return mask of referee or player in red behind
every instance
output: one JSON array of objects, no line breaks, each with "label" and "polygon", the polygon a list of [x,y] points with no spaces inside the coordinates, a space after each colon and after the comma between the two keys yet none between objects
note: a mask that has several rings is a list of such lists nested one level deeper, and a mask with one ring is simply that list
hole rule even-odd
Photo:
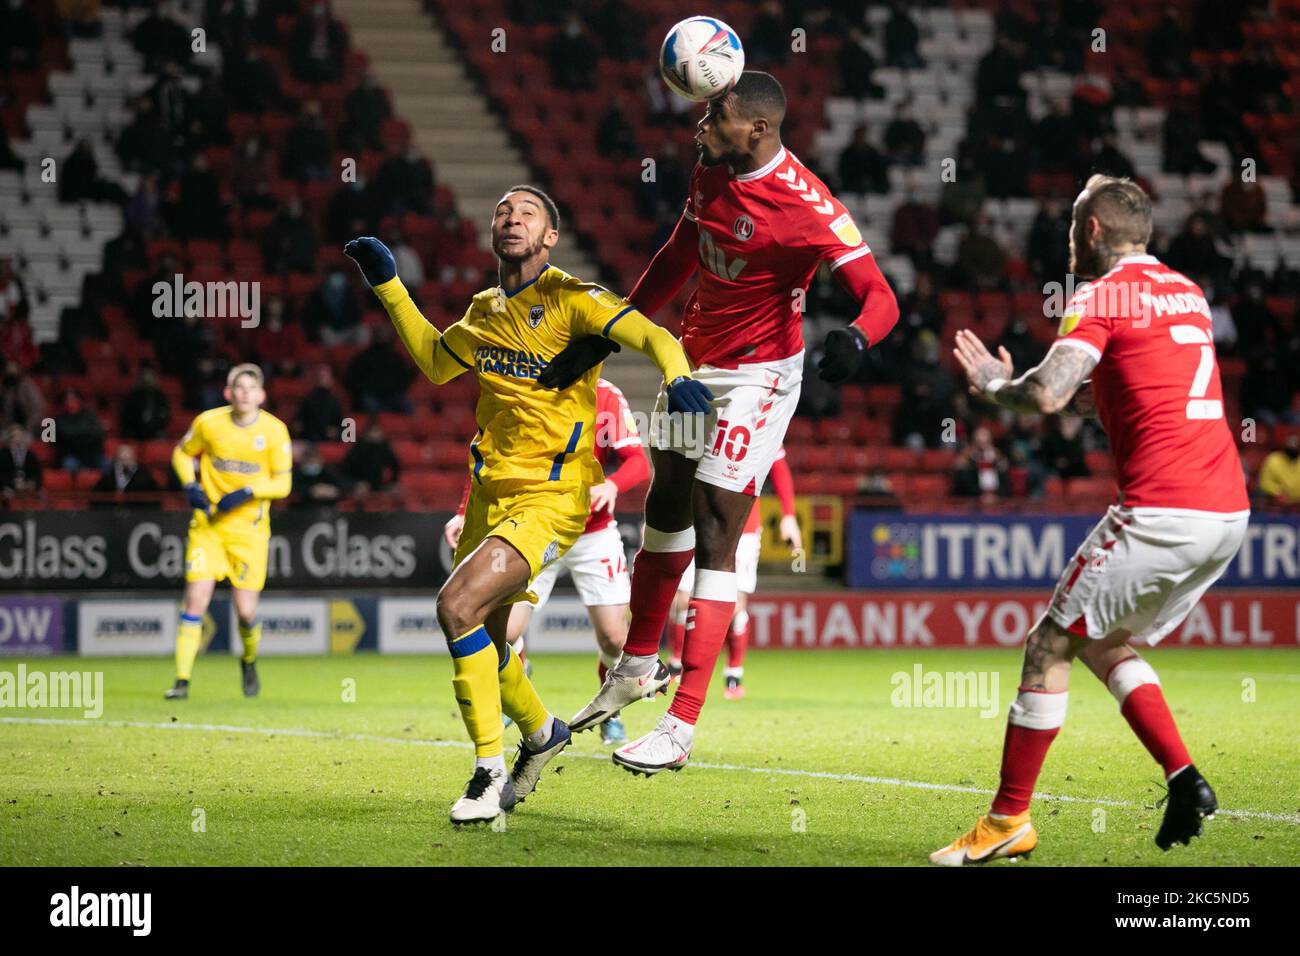
[{"label": "referee or player in red behind", "polygon": [[1169,789],[1164,819],[1154,841],[1164,850],[1202,833],[1202,820],[1218,809],[1215,794],[1193,764],[1166,703],[1156,673],[1131,645],[1153,646],[1175,629],[1235,556],[1246,534],[1250,509],[1240,460],[1224,412],[1209,307],[1199,286],[1145,252],[1152,228],[1151,199],[1129,180],[1094,175],[1074,203],[1070,240],[1071,272],[1087,281],[1067,303],[1056,343],[1041,364],[1017,379],[1005,349],[995,359],[972,333],[959,331],[955,352],[975,392],[1020,412],[1094,411],[1105,429],[1116,462],[1121,498],[1091,532],[1063,572],[1047,611],[1028,634],[1019,693],[1009,711],[998,790],[989,811],[965,835],[930,855],[931,862],[956,866],[1027,854],[1038,842],[1029,812],[1032,793],[1047,752],[1066,716],[1071,663],[1077,656],[1110,690],[1135,734],[1164,770]]},{"label": "referee or player in red behind", "polygon": [[658,654],[660,639],[681,576],[694,557],[697,572],[688,610],[682,677],[668,711],[652,732],[614,751],[613,760],[628,770],[648,774],[684,766],[689,759],[695,726],[737,601],[735,554],[744,525],[781,445],[800,393],[803,365],[802,302],[809,283],[822,261],[861,306],[853,325],[830,332],[820,368],[823,379],[842,383],[859,369],[865,350],[888,333],[898,319],[898,304],[848,212],[780,140],[787,99],[778,81],[767,73],[746,71],[729,94],[710,101],[696,137],[699,161],[692,173],[684,211],[669,241],[657,253],[628,298],[647,315],[658,313],[692,275],[699,275],[682,320],[682,343],[695,375],[715,396],[699,442],[667,423],[662,392],[650,427],[653,477],[647,500],[644,540],[633,566],[630,629],[622,657],[595,698],[573,718],[574,732],[593,727],[639,698],[655,695],[671,678]]}]

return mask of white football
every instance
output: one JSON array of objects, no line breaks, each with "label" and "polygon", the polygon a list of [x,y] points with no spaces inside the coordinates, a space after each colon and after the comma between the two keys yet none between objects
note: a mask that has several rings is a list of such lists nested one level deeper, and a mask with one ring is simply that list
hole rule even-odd
[{"label": "white football", "polygon": [[715,98],[729,92],[744,71],[744,51],[738,36],[727,24],[715,18],[696,15],[680,22],[669,30],[660,51],[660,69],[665,82],[674,93],[688,100],[699,102]]}]

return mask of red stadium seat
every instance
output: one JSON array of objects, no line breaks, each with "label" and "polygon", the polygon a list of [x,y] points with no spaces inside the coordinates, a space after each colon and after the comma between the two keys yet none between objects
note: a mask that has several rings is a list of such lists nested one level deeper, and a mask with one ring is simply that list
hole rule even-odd
[{"label": "red stadium seat", "polygon": [[1066,493],[1068,497],[1082,499],[1114,498],[1117,494],[1117,487],[1114,480],[1109,478],[1086,477],[1088,478],[1074,478],[1066,480]]},{"label": "red stadium seat", "polygon": [[1094,477],[1105,477],[1113,474],[1114,467],[1112,457],[1108,451],[1098,450],[1086,452],[1085,461],[1088,469]]},{"label": "red stadium seat", "polygon": [[157,470],[170,470],[172,454],[175,446],[172,442],[160,440],[152,440],[139,443],[137,447],[137,456],[142,466]]},{"label": "red stadium seat", "polygon": [[837,418],[835,419],[822,419],[817,422],[814,429],[816,438],[819,442],[831,444],[839,444],[846,443],[852,440],[853,434],[851,423],[844,419]]},{"label": "red stadium seat", "polygon": [[918,466],[920,471],[930,473],[941,472],[946,475],[951,473],[954,466],[956,455],[953,450],[945,448],[939,449],[927,449],[921,453]]},{"label": "red stadium seat", "polygon": [[46,490],[62,492],[72,490],[74,486],[74,477],[72,473],[59,469],[48,469],[43,474],[43,483]]},{"label": "red stadium seat", "polygon": [[909,472],[915,469],[920,461],[918,453],[907,448],[897,447],[891,447],[883,449],[883,459],[881,465],[887,472]]},{"label": "red stadium seat", "polygon": [[950,493],[951,485],[951,477],[947,474],[913,474],[908,476],[905,497],[908,502],[922,505],[946,499]]},{"label": "red stadium seat", "polygon": [[353,446],[342,442],[321,442],[317,446],[324,464],[332,466],[337,466],[342,462],[348,451]]}]

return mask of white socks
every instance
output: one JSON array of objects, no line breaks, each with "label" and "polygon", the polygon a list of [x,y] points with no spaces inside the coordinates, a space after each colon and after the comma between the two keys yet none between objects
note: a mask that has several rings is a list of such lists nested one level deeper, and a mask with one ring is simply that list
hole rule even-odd
[{"label": "white socks", "polygon": [[1007,723],[1030,729],[1039,730],[1051,730],[1060,728],[1064,722],[1068,707],[1068,692],[1046,692],[1022,690],[1011,704]]},{"label": "white socks", "polygon": [[623,653],[613,672],[622,677],[639,677],[651,674],[658,660],[658,654],[639,656],[630,655]]},{"label": "white socks", "polygon": [[475,762],[475,768],[484,767],[495,773],[499,772],[502,774],[506,773],[506,767],[504,755],[497,755],[492,757],[476,757]]},{"label": "white socks", "polygon": [[690,749],[693,739],[694,725],[686,722],[670,713],[665,713],[661,719],[676,741],[682,745],[684,749]]},{"label": "white socks", "polygon": [[524,736],[528,747],[533,750],[538,750],[549,741],[553,733],[554,727],[554,717],[548,714],[546,721],[540,729]]}]

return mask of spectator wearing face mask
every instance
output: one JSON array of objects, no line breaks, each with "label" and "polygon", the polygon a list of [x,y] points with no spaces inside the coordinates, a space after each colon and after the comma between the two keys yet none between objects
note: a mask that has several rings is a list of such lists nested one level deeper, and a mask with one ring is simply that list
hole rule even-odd
[{"label": "spectator wearing face mask", "polygon": [[3,377],[0,381],[0,427],[17,424],[33,432],[39,429],[46,407],[45,398],[34,380],[13,361],[7,361],[4,366]]},{"label": "spectator wearing face mask", "polygon": [[300,461],[294,471],[293,486],[295,493],[292,504],[304,507],[332,503],[345,497],[345,480],[325,464],[318,448],[313,444],[308,444],[304,450]]},{"label": "spectator wearing face mask", "polygon": [[41,487],[43,479],[43,468],[31,447],[31,437],[21,425],[11,425],[5,434],[6,443],[0,450],[0,491],[7,495],[37,490]]},{"label": "spectator wearing face mask", "polygon": [[303,321],[309,333],[326,346],[361,344],[362,318],[361,306],[346,274],[336,266],[330,270],[304,306]]},{"label": "spectator wearing face mask", "polygon": [[93,491],[104,496],[94,502],[96,506],[157,507],[156,502],[148,499],[140,500],[128,496],[117,501],[109,499],[107,495],[119,495],[123,493],[141,493],[158,492],[160,488],[153,474],[146,468],[140,468],[133,445],[124,444],[119,446],[113,460],[104,470]]},{"label": "spectator wearing face mask", "polygon": [[367,429],[362,440],[353,445],[344,459],[342,466],[345,475],[355,483],[354,489],[359,496],[374,491],[383,491],[392,488],[398,481],[400,467],[397,457],[388,442],[382,426],[375,421]]},{"label": "spectator wearing face mask", "polygon": [[77,391],[69,388],[64,395],[62,412],[56,416],[54,424],[56,449],[63,468],[74,472],[82,468],[101,469],[104,463],[104,428],[97,415],[85,404]]}]

